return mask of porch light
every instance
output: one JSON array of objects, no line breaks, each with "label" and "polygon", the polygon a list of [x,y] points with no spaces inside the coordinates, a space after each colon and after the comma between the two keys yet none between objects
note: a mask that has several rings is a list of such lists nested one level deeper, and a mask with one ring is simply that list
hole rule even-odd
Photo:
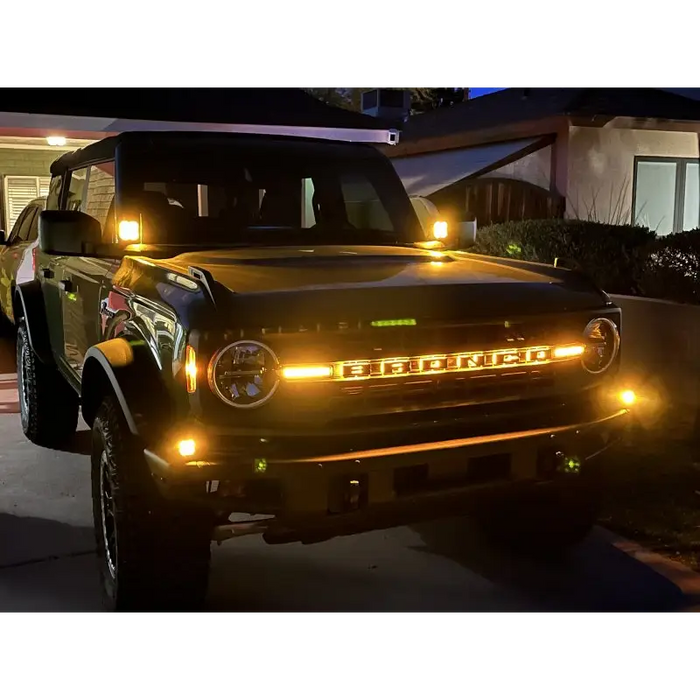
[{"label": "porch light", "polygon": [[55,147],[62,147],[66,145],[67,141],[66,137],[62,136],[48,136],[46,139],[48,145]]}]

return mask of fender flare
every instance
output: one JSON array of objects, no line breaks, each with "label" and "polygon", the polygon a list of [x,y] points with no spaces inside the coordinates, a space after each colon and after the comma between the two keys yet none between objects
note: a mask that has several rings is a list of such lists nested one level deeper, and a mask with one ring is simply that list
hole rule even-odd
[{"label": "fender flare", "polygon": [[119,403],[129,429],[133,435],[143,437],[146,426],[155,423],[167,424],[174,406],[146,342],[120,337],[102,342],[90,348],[85,356],[81,384],[81,394],[82,414],[88,425],[92,425],[105,395],[111,392]]},{"label": "fender flare", "polygon": [[15,318],[15,323],[18,324],[20,315],[24,320],[30,346],[35,354],[43,364],[51,365],[55,364],[51,347],[48,324],[41,285],[38,279],[20,284],[16,287],[13,297],[13,311]]}]

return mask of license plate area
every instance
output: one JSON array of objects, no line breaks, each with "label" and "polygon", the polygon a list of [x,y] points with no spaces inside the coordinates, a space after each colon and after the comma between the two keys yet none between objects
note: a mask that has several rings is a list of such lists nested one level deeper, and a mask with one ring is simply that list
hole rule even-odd
[{"label": "license plate area", "polygon": [[464,468],[453,468],[448,471],[443,469],[432,469],[426,464],[422,464],[394,469],[394,491],[397,498],[405,497],[442,490],[505,480],[509,479],[511,475],[512,458],[510,452],[469,458]]}]

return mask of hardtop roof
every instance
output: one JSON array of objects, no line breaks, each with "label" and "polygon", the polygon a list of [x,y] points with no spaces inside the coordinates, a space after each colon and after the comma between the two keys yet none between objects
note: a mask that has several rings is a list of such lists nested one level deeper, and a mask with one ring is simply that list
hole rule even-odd
[{"label": "hardtop roof", "polygon": [[105,138],[82,148],[62,155],[51,166],[51,175],[59,175],[66,171],[92,163],[114,159],[118,145],[123,144],[134,148],[151,149],[158,148],[184,150],[200,148],[239,148],[243,150],[260,148],[271,149],[279,149],[281,153],[300,150],[307,153],[322,157],[338,157],[379,158],[384,157],[374,146],[362,143],[338,141],[316,138],[254,134],[188,131],[133,131]]}]

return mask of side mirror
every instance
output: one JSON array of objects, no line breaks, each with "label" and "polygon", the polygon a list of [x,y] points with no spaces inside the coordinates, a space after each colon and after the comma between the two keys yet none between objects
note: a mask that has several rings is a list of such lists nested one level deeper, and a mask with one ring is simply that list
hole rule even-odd
[{"label": "side mirror", "polygon": [[8,245],[7,244],[7,238],[4,230],[0,229],[0,246]]},{"label": "side mirror", "polygon": [[476,245],[477,235],[477,224],[476,219],[473,220],[460,222],[458,232],[459,247],[463,249],[467,249]]},{"label": "side mirror", "polygon": [[41,212],[39,220],[39,247],[41,251],[52,255],[81,256],[94,254],[102,239],[101,227],[98,221],[92,217],[80,211],[62,211],[50,210]]}]

